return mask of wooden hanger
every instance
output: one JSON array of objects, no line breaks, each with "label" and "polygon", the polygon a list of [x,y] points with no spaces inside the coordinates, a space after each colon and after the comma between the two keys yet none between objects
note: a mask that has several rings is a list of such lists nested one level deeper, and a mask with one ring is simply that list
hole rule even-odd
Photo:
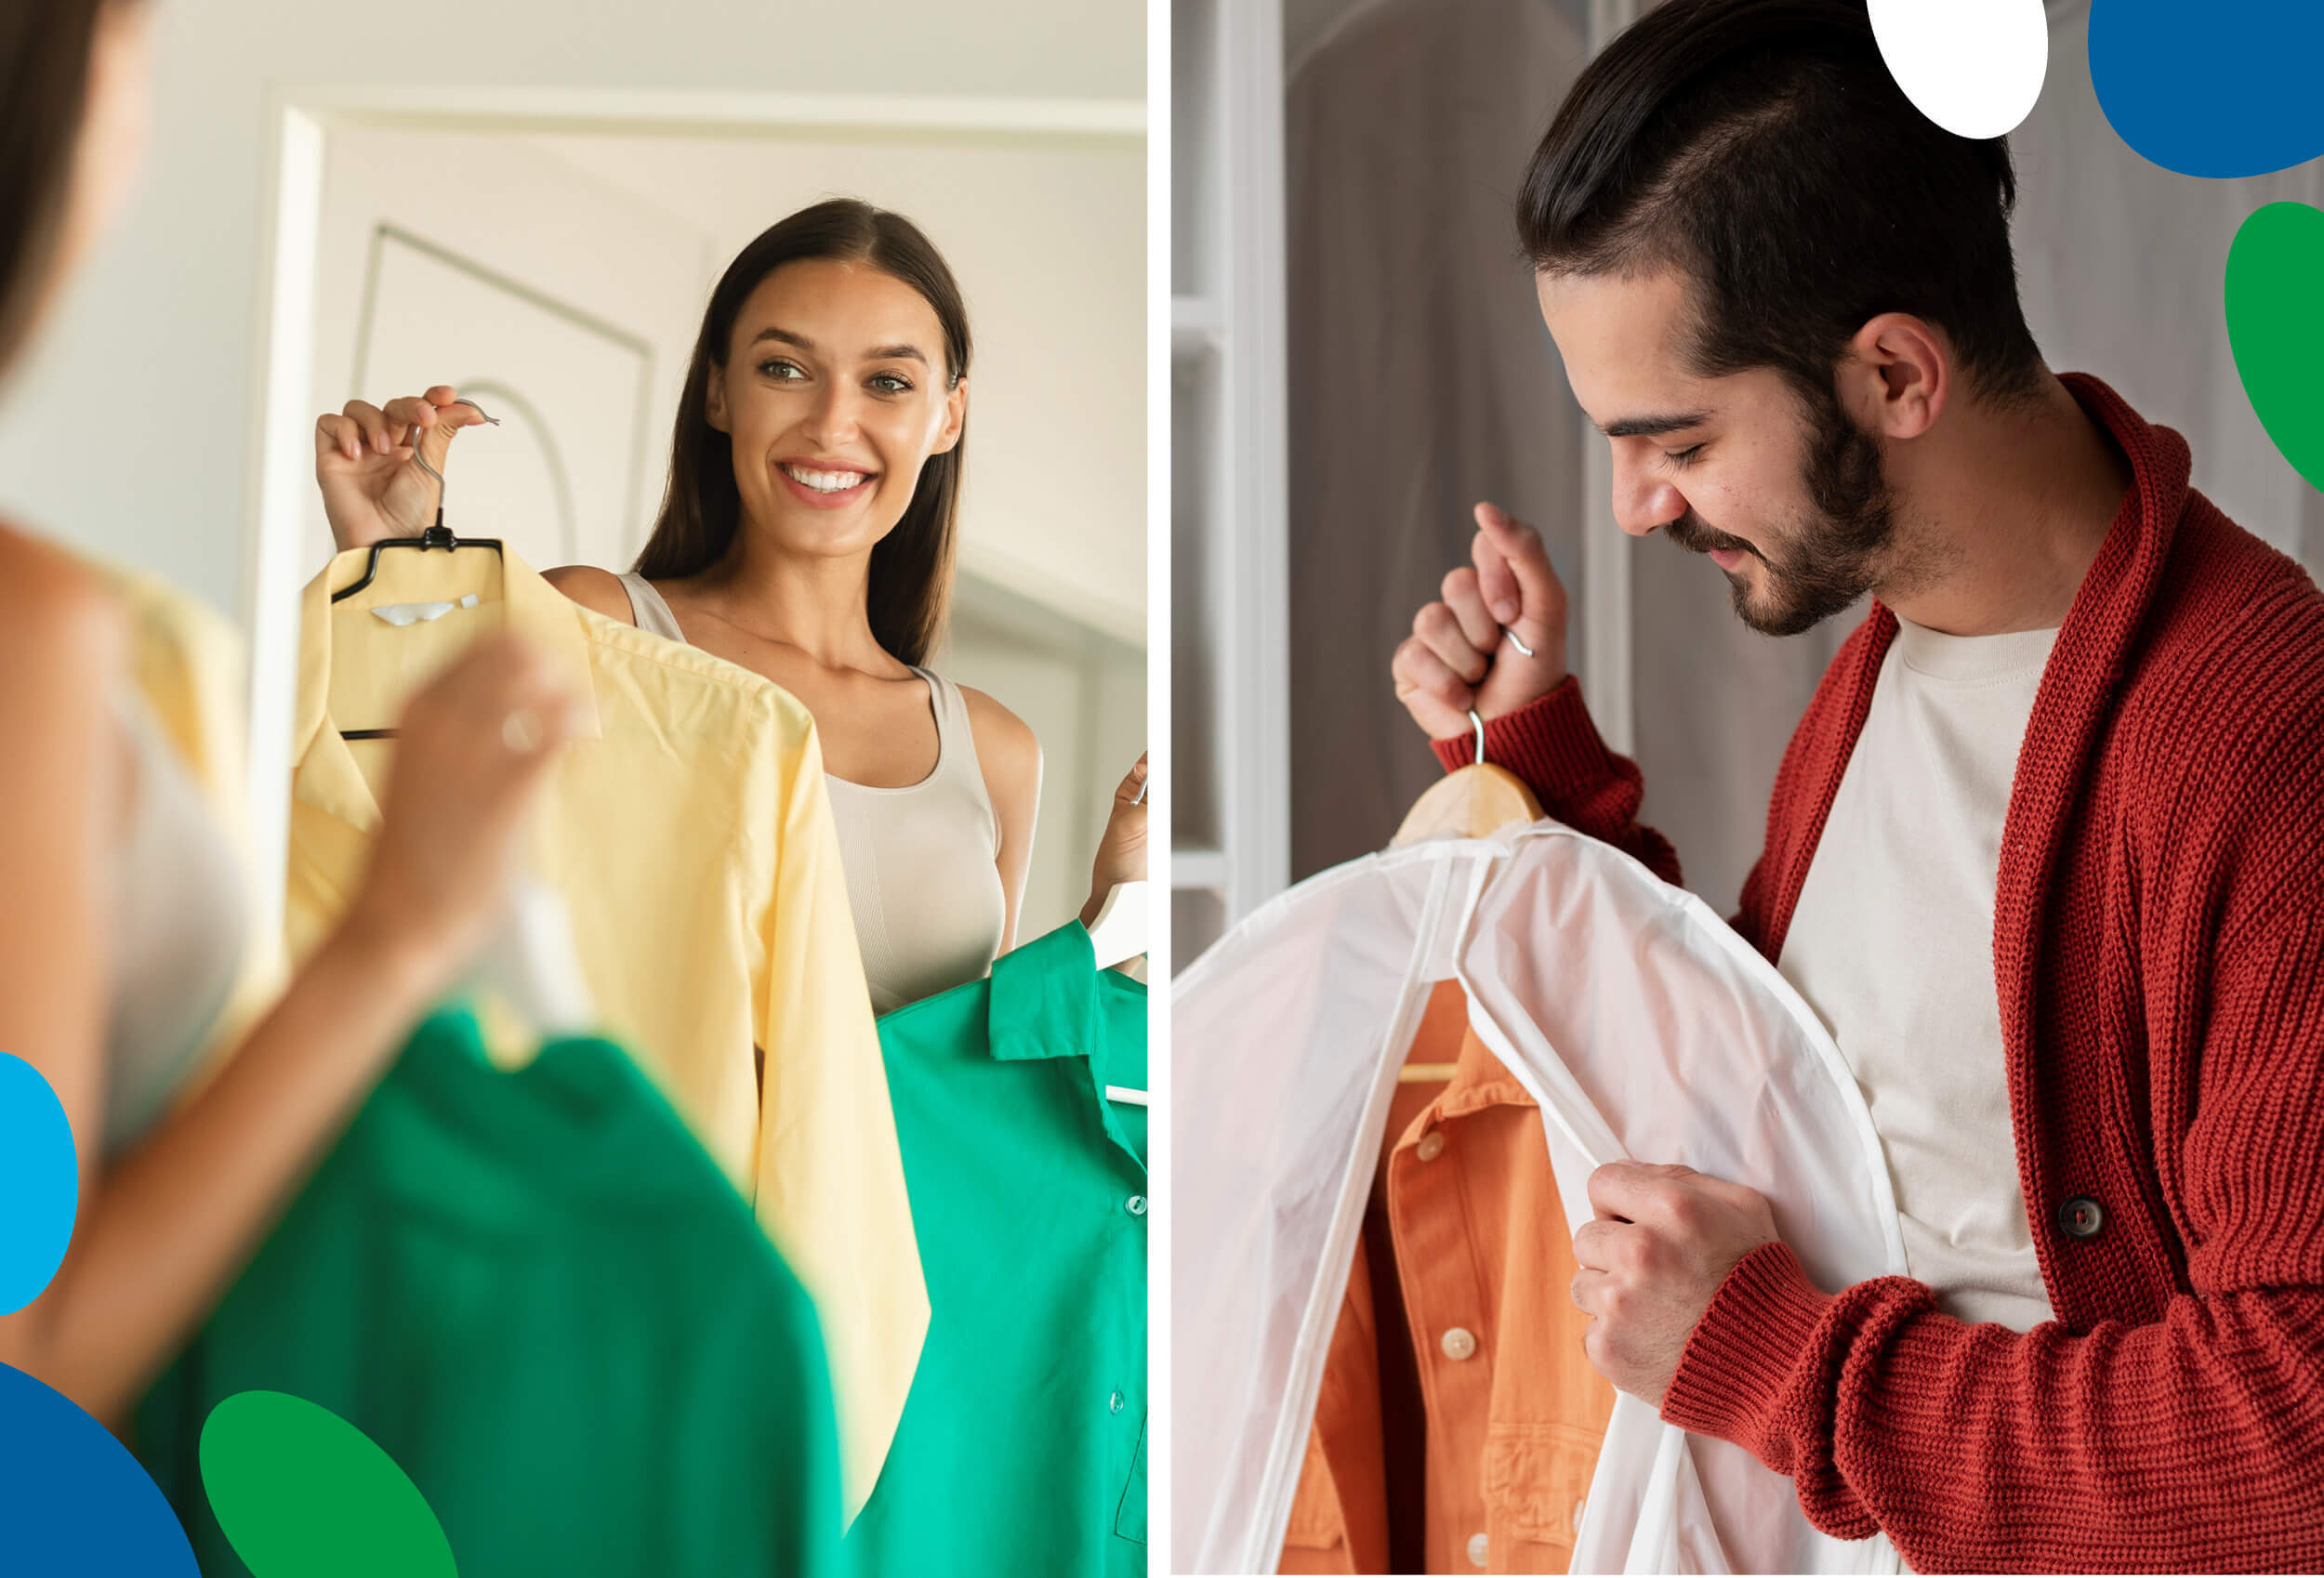
[{"label": "wooden hanger", "polygon": [[[1485,760],[1483,721],[1472,708],[1469,715],[1475,732],[1475,762],[1452,772],[1423,794],[1406,814],[1392,841],[1392,847],[1403,847],[1431,839],[1486,837],[1510,825],[1537,821],[1544,814],[1537,797],[1515,774]],[[1453,1077],[1456,1063],[1413,1062],[1399,1070],[1398,1084],[1446,1083]]]},{"label": "wooden hanger", "polygon": [[1472,709],[1469,714],[1476,734],[1476,760],[1454,771],[1431,787],[1413,804],[1391,842],[1393,848],[1433,839],[1485,837],[1511,824],[1539,820],[1543,810],[1530,789],[1514,774],[1484,759],[1484,724]]}]

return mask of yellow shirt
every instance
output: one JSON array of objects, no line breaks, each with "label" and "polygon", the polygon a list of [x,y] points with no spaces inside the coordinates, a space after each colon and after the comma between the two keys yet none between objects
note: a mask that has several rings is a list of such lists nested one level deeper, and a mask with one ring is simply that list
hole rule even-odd
[{"label": "yellow shirt", "polygon": [[[341,913],[364,871],[393,741],[344,741],[340,730],[393,728],[402,701],[480,633],[506,623],[558,661],[584,704],[582,726],[557,763],[527,828],[530,866],[570,907],[574,947],[608,1035],[630,1046],[741,1189],[816,1301],[830,1351],[850,1518],[868,1495],[903,1408],[927,1327],[928,1308],[880,1053],[853,931],[812,719],[786,691],[742,668],[599,615],[565,598],[509,550],[388,550],[370,585],[337,604],[329,593],[361,579],[370,550],[342,552],[305,589],[297,707],[286,923],[291,954],[303,957]],[[379,604],[452,602],[449,613],[398,625],[369,611]],[[754,1067],[754,1045],[764,1051],[764,1096]]]}]

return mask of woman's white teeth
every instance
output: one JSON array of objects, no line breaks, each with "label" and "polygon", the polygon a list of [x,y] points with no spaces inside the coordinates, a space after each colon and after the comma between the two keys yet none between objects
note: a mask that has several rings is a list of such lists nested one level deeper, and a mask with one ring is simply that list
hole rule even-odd
[{"label": "woman's white teeth", "polygon": [[787,476],[810,488],[821,493],[836,493],[854,487],[865,480],[867,474],[854,471],[831,471],[812,470],[785,463],[782,468]]}]

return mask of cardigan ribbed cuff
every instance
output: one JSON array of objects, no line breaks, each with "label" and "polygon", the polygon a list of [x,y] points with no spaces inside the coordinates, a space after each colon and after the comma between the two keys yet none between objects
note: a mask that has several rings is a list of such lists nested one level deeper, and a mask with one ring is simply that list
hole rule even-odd
[{"label": "cardigan ribbed cuff", "polygon": [[[1577,679],[1571,674],[1537,701],[1485,723],[1485,759],[1510,770],[1533,789],[1548,809],[1578,803],[1619,774],[1618,760],[1603,743],[1584,704]],[[1473,763],[1475,732],[1467,730],[1456,737],[1431,742],[1440,762],[1447,772]]]},{"label": "cardigan ribbed cuff", "polygon": [[1679,1366],[1661,1403],[1661,1418],[1689,1431],[1732,1441],[1766,1459],[1763,1448],[1777,1437],[1773,1423],[1786,1390],[1833,1297],[1814,1287],[1792,1248],[1778,1241],[1755,1248],[1730,1270],[1683,1349]]}]

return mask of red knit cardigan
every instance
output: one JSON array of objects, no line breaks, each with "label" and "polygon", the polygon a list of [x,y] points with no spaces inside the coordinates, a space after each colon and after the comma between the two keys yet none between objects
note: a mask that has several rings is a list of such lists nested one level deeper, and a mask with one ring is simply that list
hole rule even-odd
[{"label": "red knit cardigan", "polygon": [[[1926,1285],[1897,1276],[1819,1291],[1787,1245],[1763,1245],[1732,1269],[1688,1342],[1661,1413],[1684,1428],[1738,1442],[1789,1477],[1813,1523],[1843,1538],[1884,1531],[1916,1571],[2324,1570],[2324,599],[2297,565],[2238,527],[2189,485],[2189,450],[2177,432],[2146,424],[2097,379],[2068,374],[2066,383],[2128,455],[2135,480],[2061,628],[2022,743],[2000,850],[1992,949],[2022,1191],[2054,1320],[2024,1335],[1937,1313]],[[1896,622],[1878,604],[1836,656],[1789,746],[1773,793],[1764,849],[1744,887],[1736,929],[1776,960]],[[1601,743],[1570,678],[1538,703],[1486,725],[1487,756],[1526,779],[1551,814],[1627,849],[1675,884],[1679,866],[1668,842],[1638,822],[1639,769]],[[1437,743],[1448,769],[1470,759],[1466,738]]]}]

